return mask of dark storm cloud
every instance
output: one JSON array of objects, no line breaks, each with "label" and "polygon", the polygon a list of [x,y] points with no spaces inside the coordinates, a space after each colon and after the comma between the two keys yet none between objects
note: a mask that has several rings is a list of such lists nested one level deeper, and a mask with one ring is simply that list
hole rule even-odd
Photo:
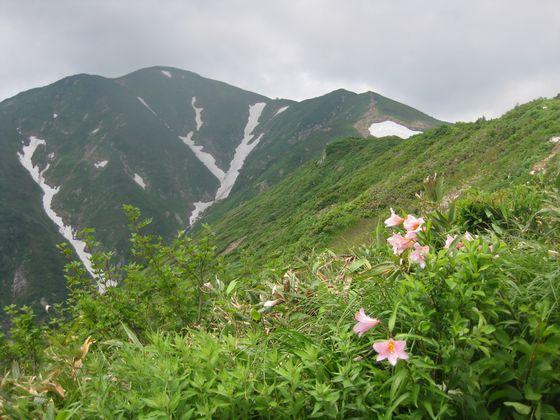
[{"label": "dark storm cloud", "polygon": [[371,0],[209,1],[152,1],[132,0],[110,1],[50,1],[0,0],[0,49],[3,59],[0,68],[0,98],[8,97],[22,90],[52,82],[67,75],[81,72],[118,76],[139,68],[159,64],[183,68],[273,97],[301,99],[319,95],[340,87],[356,91],[372,90],[414,106],[439,118],[469,120],[481,115],[496,116],[514,105],[541,96],[553,96],[560,90],[560,3],[556,0],[518,1],[514,0],[428,1]]}]

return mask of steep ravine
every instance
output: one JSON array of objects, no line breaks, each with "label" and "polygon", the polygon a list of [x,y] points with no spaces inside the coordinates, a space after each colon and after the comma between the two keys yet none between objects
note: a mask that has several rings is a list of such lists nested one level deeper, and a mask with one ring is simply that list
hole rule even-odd
[{"label": "steep ravine", "polygon": [[[194,203],[194,208],[189,219],[189,225],[193,225],[203,212],[211,206],[217,201],[227,198],[231,191],[237,179],[247,157],[260,141],[262,134],[255,138],[254,131],[259,123],[259,119],[267,103],[262,102],[249,105],[249,114],[247,123],[244,130],[244,135],[236,149],[232,160],[229,165],[229,169],[226,172],[217,166],[215,158],[209,153],[203,151],[203,147],[196,145],[193,139],[195,132],[191,131],[185,136],[178,136],[192,151],[195,155],[209,170],[213,174],[219,179],[220,185],[215,195],[214,200],[206,202],[200,201]],[[203,124],[202,115],[203,108],[195,106],[197,98],[193,97],[191,104],[195,111],[196,125],[196,133]]]},{"label": "steep ravine", "polygon": [[65,225],[63,219],[57,214],[53,208],[53,199],[59,191],[60,187],[52,187],[46,183],[44,175],[49,168],[49,164],[42,170],[37,166],[33,165],[32,159],[35,152],[39,146],[46,146],[46,140],[33,136],[29,136],[29,145],[24,145],[21,153],[18,153],[18,157],[21,164],[25,168],[32,178],[39,186],[43,192],[42,202],[46,214],[58,227],[59,232],[72,246],[75,250],[79,258],[82,262],[89,273],[94,277],[91,261],[91,254],[86,251],[86,246],[85,242],[80,240],[75,237],[71,226]]}]

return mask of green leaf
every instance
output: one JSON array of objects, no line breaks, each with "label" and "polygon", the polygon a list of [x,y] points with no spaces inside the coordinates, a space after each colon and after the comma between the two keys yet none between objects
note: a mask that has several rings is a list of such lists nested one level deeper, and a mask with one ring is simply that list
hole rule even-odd
[{"label": "green leaf", "polygon": [[519,414],[528,415],[529,415],[531,411],[531,407],[517,402],[504,402],[505,407],[506,406],[513,407]]},{"label": "green leaf", "polygon": [[369,262],[366,258],[360,258],[362,259],[357,259],[351,263],[347,270],[350,272],[354,272],[365,266],[368,268],[372,268]]},{"label": "green leaf", "polygon": [[390,396],[391,400],[394,400],[400,389],[403,382],[407,379],[408,375],[408,371],[405,369],[400,369],[391,379],[392,382],[390,392]]},{"label": "green leaf", "polygon": [[236,287],[238,283],[238,281],[236,280],[234,280],[229,283],[227,288],[226,291],[226,296],[228,296],[233,292]]},{"label": "green leaf", "polygon": [[396,304],[395,308],[394,308],[390,318],[389,319],[388,324],[388,328],[391,333],[393,331],[396,320],[396,318],[399,306],[400,306],[400,302]]},{"label": "green leaf", "polygon": [[138,338],[134,332],[130,329],[123,323],[121,321],[121,324],[124,330],[131,342],[137,345],[137,346],[141,346],[141,344]]},{"label": "green leaf", "polygon": [[12,376],[16,381],[18,380],[20,376],[20,372],[19,363],[16,361],[15,360],[12,364],[11,371]]},{"label": "green leaf", "polygon": [[524,386],[524,394],[526,399],[532,401],[537,401],[541,399],[543,395],[539,393],[534,390],[531,386],[531,385],[528,384]]},{"label": "green leaf", "polygon": [[257,322],[261,320],[262,314],[257,310],[253,308],[251,311],[251,316],[254,321],[258,321]]}]

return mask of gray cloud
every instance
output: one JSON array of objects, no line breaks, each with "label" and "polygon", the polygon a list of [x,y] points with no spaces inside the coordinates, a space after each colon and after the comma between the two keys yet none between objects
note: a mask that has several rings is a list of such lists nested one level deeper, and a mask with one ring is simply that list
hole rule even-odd
[{"label": "gray cloud", "polygon": [[118,76],[143,67],[159,64],[179,67],[273,97],[300,99],[316,96],[341,87],[356,91],[372,90],[414,106],[436,117],[449,120],[471,120],[481,115],[497,116],[514,105],[541,96],[551,96],[560,92],[560,8],[557,0],[473,0],[469,1],[441,0],[422,1],[384,0],[293,0],[279,1],[219,0],[151,1],[145,0],[19,1],[0,0],[0,52],[3,58],[0,68],[0,98],[6,98],[20,91],[49,83],[68,75],[81,72]]}]

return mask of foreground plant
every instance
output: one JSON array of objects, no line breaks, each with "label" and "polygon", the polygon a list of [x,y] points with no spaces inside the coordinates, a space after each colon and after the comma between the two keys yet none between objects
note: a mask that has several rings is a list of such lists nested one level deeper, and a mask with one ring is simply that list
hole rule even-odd
[{"label": "foreground plant", "polygon": [[391,365],[395,366],[398,360],[399,359],[408,360],[409,356],[405,350],[406,346],[406,340],[394,340],[390,338],[384,341],[373,343],[373,349],[378,353],[376,357],[376,361],[382,361],[387,359]]},{"label": "foreground plant", "polygon": [[[388,360],[391,365],[395,366],[398,359],[408,360],[408,355],[405,350],[406,344],[406,340],[394,340],[391,336],[388,339],[383,341],[374,343],[372,346],[374,350],[378,353],[376,359],[378,361]],[[359,338],[366,332],[380,324],[385,325],[378,319],[369,317],[365,312],[364,308],[362,308],[354,315],[357,323],[352,330],[358,334]]]}]

